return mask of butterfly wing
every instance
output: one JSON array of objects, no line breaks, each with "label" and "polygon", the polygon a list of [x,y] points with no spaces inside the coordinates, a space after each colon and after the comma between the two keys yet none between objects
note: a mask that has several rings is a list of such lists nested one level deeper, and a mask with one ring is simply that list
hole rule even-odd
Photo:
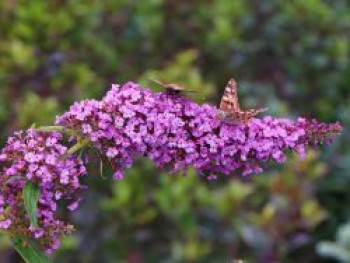
[{"label": "butterfly wing", "polygon": [[165,84],[164,88],[169,89],[175,91],[183,91],[185,90],[184,87],[178,84],[174,83],[169,83],[171,84]]},{"label": "butterfly wing", "polygon": [[223,96],[220,103],[220,109],[221,113],[220,116],[227,120],[245,123],[251,120],[252,118],[261,113],[267,111],[267,108],[253,109],[246,111],[242,111],[239,104],[237,86],[236,82],[232,77],[229,81],[225,88]]},{"label": "butterfly wing", "polygon": [[259,108],[257,109],[251,109],[247,111],[243,111],[237,114],[237,115],[240,120],[241,121],[245,123],[250,121],[253,118],[259,114],[267,111],[269,109],[267,108]]},{"label": "butterfly wing", "polygon": [[252,116],[253,117],[259,114],[267,111],[269,109],[267,108],[260,108],[256,109],[251,109],[246,112],[248,114]]},{"label": "butterfly wing", "polygon": [[185,90],[186,89],[182,86],[176,83],[166,83],[157,79],[153,78],[150,78],[150,80],[162,87],[164,89],[168,91],[178,93]]},{"label": "butterfly wing", "polygon": [[237,85],[236,81],[232,78],[233,79],[230,79],[226,86],[219,106],[221,111],[229,113],[236,113],[241,111],[239,104],[237,90]]},{"label": "butterfly wing", "polygon": [[162,87],[165,87],[166,85],[166,84],[159,80],[155,78],[149,78],[149,80],[150,80],[158,85]]}]

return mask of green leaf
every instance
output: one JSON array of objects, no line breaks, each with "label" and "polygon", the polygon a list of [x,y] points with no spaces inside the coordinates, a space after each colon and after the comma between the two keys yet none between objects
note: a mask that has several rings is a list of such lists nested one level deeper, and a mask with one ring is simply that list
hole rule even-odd
[{"label": "green leaf", "polygon": [[27,212],[29,216],[29,219],[31,223],[34,227],[38,227],[37,208],[39,198],[40,194],[40,188],[33,182],[29,180],[28,180],[25,185],[23,189],[23,194],[24,204]]},{"label": "green leaf", "polygon": [[18,237],[12,237],[12,242],[14,247],[24,260],[28,263],[52,263],[52,261],[41,251],[35,247],[29,244],[28,244],[24,246],[23,243],[22,239]]}]

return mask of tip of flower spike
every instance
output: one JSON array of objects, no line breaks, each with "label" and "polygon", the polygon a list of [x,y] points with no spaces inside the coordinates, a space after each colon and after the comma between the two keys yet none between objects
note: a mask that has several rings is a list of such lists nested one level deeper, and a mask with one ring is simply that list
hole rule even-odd
[{"label": "tip of flower spike", "polygon": [[332,141],[336,136],[341,134],[342,133],[344,129],[340,122],[337,122],[329,124],[324,123],[320,123],[316,120],[306,121],[307,126],[308,126],[306,130],[309,140],[315,142],[313,143],[327,142]]},{"label": "tip of flower spike", "polygon": [[343,133],[344,129],[344,128],[338,120],[335,124],[334,122],[335,132],[337,132],[339,134]]}]

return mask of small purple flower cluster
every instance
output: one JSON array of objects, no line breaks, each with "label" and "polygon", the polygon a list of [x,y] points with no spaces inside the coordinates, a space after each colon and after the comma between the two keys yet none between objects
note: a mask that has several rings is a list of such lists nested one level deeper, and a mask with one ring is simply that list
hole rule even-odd
[{"label": "small purple flower cluster", "polygon": [[244,175],[261,172],[271,159],[279,163],[285,162],[286,156],[286,150],[291,149],[303,156],[310,142],[321,142],[325,140],[330,140],[343,129],[339,124],[325,124],[300,118],[294,122],[287,119],[279,119],[271,117],[260,119],[255,118],[246,124],[222,122],[218,117],[218,109],[209,105],[199,105],[184,97],[165,93],[156,93],[142,88],[136,83],[128,82],[121,86],[113,85],[111,89],[101,101],[93,100],[88,100],[76,103],[64,114],[57,119],[57,124],[76,131],[84,138],[88,138],[97,149],[110,159],[115,169],[115,179],[123,178],[124,170],[132,165],[134,158],[140,156],[146,156],[156,163],[158,167],[170,167],[173,172],[184,171],[191,165],[199,172],[208,176],[208,179],[215,179],[217,173],[230,174],[235,171],[239,171]]},{"label": "small purple flower cluster", "polygon": [[[79,200],[79,192],[82,188],[79,181],[80,177],[86,174],[86,170],[83,163],[80,159],[73,156],[62,158],[67,152],[67,147],[62,144],[62,134],[54,132],[40,132],[30,129],[26,132],[16,132],[14,136],[9,138],[7,143],[0,154],[0,229],[5,230],[14,235],[19,236],[25,239],[34,238],[45,248],[48,254],[60,246],[59,238],[62,233],[70,233],[73,227],[54,217],[57,209],[58,201],[62,200],[67,203],[68,209],[73,210],[77,208]],[[31,224],[23,203],[23,199],[22,192],[27,180],[34,182],[40,189],[40,194],[37,213],[38,219],[38,226],[36,227]]]}]

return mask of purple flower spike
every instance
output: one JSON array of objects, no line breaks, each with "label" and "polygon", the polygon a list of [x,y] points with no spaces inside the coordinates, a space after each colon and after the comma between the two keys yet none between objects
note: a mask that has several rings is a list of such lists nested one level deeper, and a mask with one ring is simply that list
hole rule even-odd
[{"label": "purple flower spike", "polygon": [[57,124],[70,128],[89,138],[93,145],[111,160],[116,169],[114,178],[119,179],[123,178],[123,171],[132,165],[134,159],[139,156],[147,156],[159,167],[171,167],[172,172],[183,171],[192,165],[198,172],[207,174],[209,180],[216,179],[215,174],[221,173],[228,175],[238,171],[243,175],[254,173],[261,173],[270,160],[274,160],[279,163],[285,162],[287,150],[293,150],[303,157],[307,146],[311,143],[319,143],[331,141],[343,129],[339,123],[331,124],[320,123],[315,120],[308,120],[301,118],[295,121],[274,118],[269,116],[262,119],[253,118],[249,123],[245,124],[221,122],[218,118],[218,109],[209,105],[199,105],[184,97],[162,93],[156,93],[149,90],[140,88],[139,84],[128,82],[123,85],[112,85],[112,88],[101,101],[89,100],[74,104],[69,111],[57,119]]},{"label": "purple flower spike", "polygon": [[[47,251],[52,251],[58,248],[60,235],[71,232],[71,227],[63,222],[55,218],[55,213],[57,209],[57,199],[63,199],[68,200],[72,204],[67,208],[71,210],[77,208],[79,198],[78,194],[81,189],[79,178],[85,174],[86,170],[82,161],[74,156],[62,158],[68,149],[61,143],[62,135],[54,132],[38,132],[30,129],[25,133],[17,132],[14,137],[10,137],[5,147],[1,152],[0,165],[0,219],[0,228],[5,229],[15,235],[26,238],[31,237],[39,241]],[[38,219],[39,227],[35,227],[31,226],[23,204],[22,191],[25,184],[28,179],[32,180],[40,189],[40,196],[38,206]]]},{"label": "purple flower spike", "polygon": [[[89,142],[101,152],[111,163],[114,169],[114,179],[123,179],[125,170],[131,166],[136,157],[145,156],[155,162],[158,167],[170,167],[171,172],[181,172],[185,174],[188,167],[192,166],[209,180],[215,180],[221,174],[228,175],[238,171],[243,176],[254,173],[261,173],[271,159],[279,163],[285,162],[287,150],[293,150],[303,158],[307,146],[325,142],[330,143],[336,135],[342,132],[342,127],[339,123],[327,124],[301,118],[294,121],[269,117],[261,119],[254,118],[248,123],[230,123],[221,121],[218,117],[218,109],[209,105],[199,105],[186,98],[174,94],[156,93],[142,88],[136,83],[129,82],[122,85],[113,84],[112,88],[102,100],[86,100],[72,105],[69,111],[58,117],[57,124],[61,125],[58,130],[63,131],[67,128],[72,140],[80,139],[75,146],[79,148]],[[21,131],[9,138],[5,147],[0,153],[0,229],[25,239],[32,238],[40,242],[47,253],[51,253],[60,246],[59,238],[61,234],[70,233],[73,227],[56,218],[57,204],[58,200],[64,200],[69,210],[76,210],[81,199],[79,194],[84,187],[79,182],[80,177],[86,175],[86,169],[81,159],[72,154],[77,148],[72,147],[69,151],[62,143],[62,134],[55,132],[41,132],[30,129],[25,133]],[[38,204],[38,227],[31,225],[23,203],[22,192],[27,180],[34,182],[41,189]]]}]

